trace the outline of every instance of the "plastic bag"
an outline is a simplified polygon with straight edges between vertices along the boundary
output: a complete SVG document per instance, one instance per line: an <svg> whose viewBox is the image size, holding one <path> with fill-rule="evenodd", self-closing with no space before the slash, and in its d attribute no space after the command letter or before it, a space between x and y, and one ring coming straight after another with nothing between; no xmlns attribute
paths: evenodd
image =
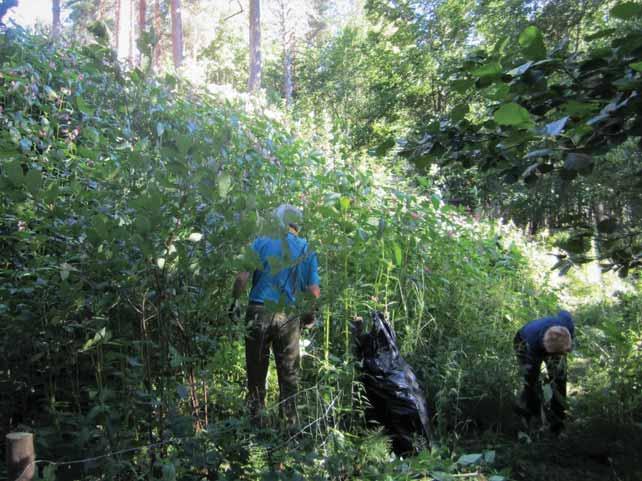
<svg viewBox="0 0 642 481"><path fill-rule="evenodd" d="M393 450L398 454L409 454L418 451L417 438L424 438L428 446L430 441L429 414L425 397L413 370L401 356L396 343L396 334L381 312L376 311L372 312L372 327L369 333L363 334L363 322L355 322L354 327L356 338L356 353L361 365L361 374L360 378L371 406L366 412L366 417L377 421L383 425L392 439Z"/></svg>

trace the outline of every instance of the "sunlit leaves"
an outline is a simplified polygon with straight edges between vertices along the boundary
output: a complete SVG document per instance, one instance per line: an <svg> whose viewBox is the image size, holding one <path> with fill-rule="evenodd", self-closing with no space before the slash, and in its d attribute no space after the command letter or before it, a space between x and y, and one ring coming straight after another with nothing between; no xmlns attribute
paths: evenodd
<svg viewBox="0 0 642 481"><path fill-rule="evenodd" d="M528 58L532 60L540 60L546 57L547 54L542 33L536 26L529 26L521 33L518 40L524 54Z"/></svg>
<svg viewBox="0 0 642 481"><path fill-rule="evenodd" d="M515 103L508 103L502 105L493 115L495 122L500 125L520 127L527 127L532 124L532 120L528 111L521 106Z"/></svg>
<svg viewBox="0 0 642 481"><path fill-rule="evenodd" d="M232 185L232 179L230 175L226 173L224 173L218 176L217 181L218 191L221 197L225 198L228 194Z"/></svg>
<svg viewBox="0 0 642 481"><path fill-rule="evenodd" d="M485 77L491 77L499 75L502 71L502 68L499 62L490 62L472 71L472 75L478 77L484 78Z"/></svg>

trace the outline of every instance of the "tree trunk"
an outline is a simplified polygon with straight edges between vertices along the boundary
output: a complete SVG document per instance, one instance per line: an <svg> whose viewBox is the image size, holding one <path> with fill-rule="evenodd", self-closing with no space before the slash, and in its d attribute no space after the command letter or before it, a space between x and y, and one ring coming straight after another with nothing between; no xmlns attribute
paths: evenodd
<svg viewBox="0 0 642 481"><path fill-rule="evenodd" d="M174 66L178 69L181 65L183 60L183 39L181 13L181 0L171 0L171 9L172 31L172 42Z"/></svg>
<svg viewBox="0 0 642 481"><path fill-rule="evenodd" d="M134 32L135 28L134 13L135 10L134 5L134 0L130 0L129 5L129 23L128 52L128 56L129 64L133 66L134 64L135 51L134 44Z"/></svg>
<svg viewBox="0 0 642 481"><path fill-rule="evenodd" d="M155 41L153 55L153 68L157 73L160 67L160 62L162 50L162 39L161 16L160 5L159 0L155 0L154 7L154 25Z"/></svg>
<svg viewBox="0 0 642 481"><path fill-rule="evenodd" d="M120 32L121 16L121 0L116 0L115 11L115 21L114 44L114 48L118 56L119 49Z"/></svg>
<svg viewBox="0 0 642 481"><path fill-rule="evenodd" d="M138 38L142 39L144 34L146 30L146 13L147 5L146 0L138 0ZM143 48L142 50L139 45L139 52L137 62L138 66L142 64ZM138 43L142 45L142 41Z"/></svg>
<svg viewBox="0 0 642 481"><path fill-rule="evenodd" d="M248 91L252 93L256 92L260 88L261 82L261 36L260 13L260 0L250 0L249 17L249 47L250 51L249 70Z"/></svg>
<svg viewBox="0 0 642 481"><path fill-rule="evenodd" d="M284 59L283 63L284 73L284 92L286 107L290 108L292 104L293 92L293 51L292 42L288 42L288 43L284 45Z"/></svg>
<svg viewBox="0 0 642 481"><path fill-rule="evenodd" d="M52 33L54 37L59 37L61 30L61 0L53 0L52 5L52 16L53 20L52 25Z"/></svg>

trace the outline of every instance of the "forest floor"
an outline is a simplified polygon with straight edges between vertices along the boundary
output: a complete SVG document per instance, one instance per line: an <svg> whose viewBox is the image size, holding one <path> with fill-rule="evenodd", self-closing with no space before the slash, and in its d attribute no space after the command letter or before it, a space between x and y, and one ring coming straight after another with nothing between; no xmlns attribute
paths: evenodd
<svg viewBox="0 0 642 481"><path fill-rule="evenodd" d="M518 440L516 435L500 434L493 442L487 438L465 441L466 451L474 451L495 446L497 456L494 467L499 470L510 470L509 480L523 481L642 481L642 458L639 453L642 446L642 427L634 425L622 426L593 422L583 425L571 423L563 434L558 437L543 433L527 442Z"/></svg>

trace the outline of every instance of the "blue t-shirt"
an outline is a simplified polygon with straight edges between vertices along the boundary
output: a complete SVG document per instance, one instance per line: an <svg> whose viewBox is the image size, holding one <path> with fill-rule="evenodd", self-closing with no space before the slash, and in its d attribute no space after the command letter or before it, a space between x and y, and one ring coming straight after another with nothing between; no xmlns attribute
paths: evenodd
<svg viewBox="0 0 642 481"><path fill-rule="evenodd" d="M543 343L544 334L548 328L555 326L561 326L567 328L574 340L574 324L571 316L569 312L562 310L556 316L546 317L532 321L522 327L519 332L521 336L528 345L530 353L538 357L543 357L547 354L544 348Z"/></svg>
<svg viewBox="0 0 642 481"><path fill-rule="evenodd" d="M289 232L284 239L265 237L259 237L252 244L253 249L259 256L263 267L254 271L249 301L262 303L269 302L279 303L281 296L285 295L285 304L293 304L296 299L296 292L305 290L312 285L320 285L317 255L313 252L309 252L307 241Z"/></svg>

